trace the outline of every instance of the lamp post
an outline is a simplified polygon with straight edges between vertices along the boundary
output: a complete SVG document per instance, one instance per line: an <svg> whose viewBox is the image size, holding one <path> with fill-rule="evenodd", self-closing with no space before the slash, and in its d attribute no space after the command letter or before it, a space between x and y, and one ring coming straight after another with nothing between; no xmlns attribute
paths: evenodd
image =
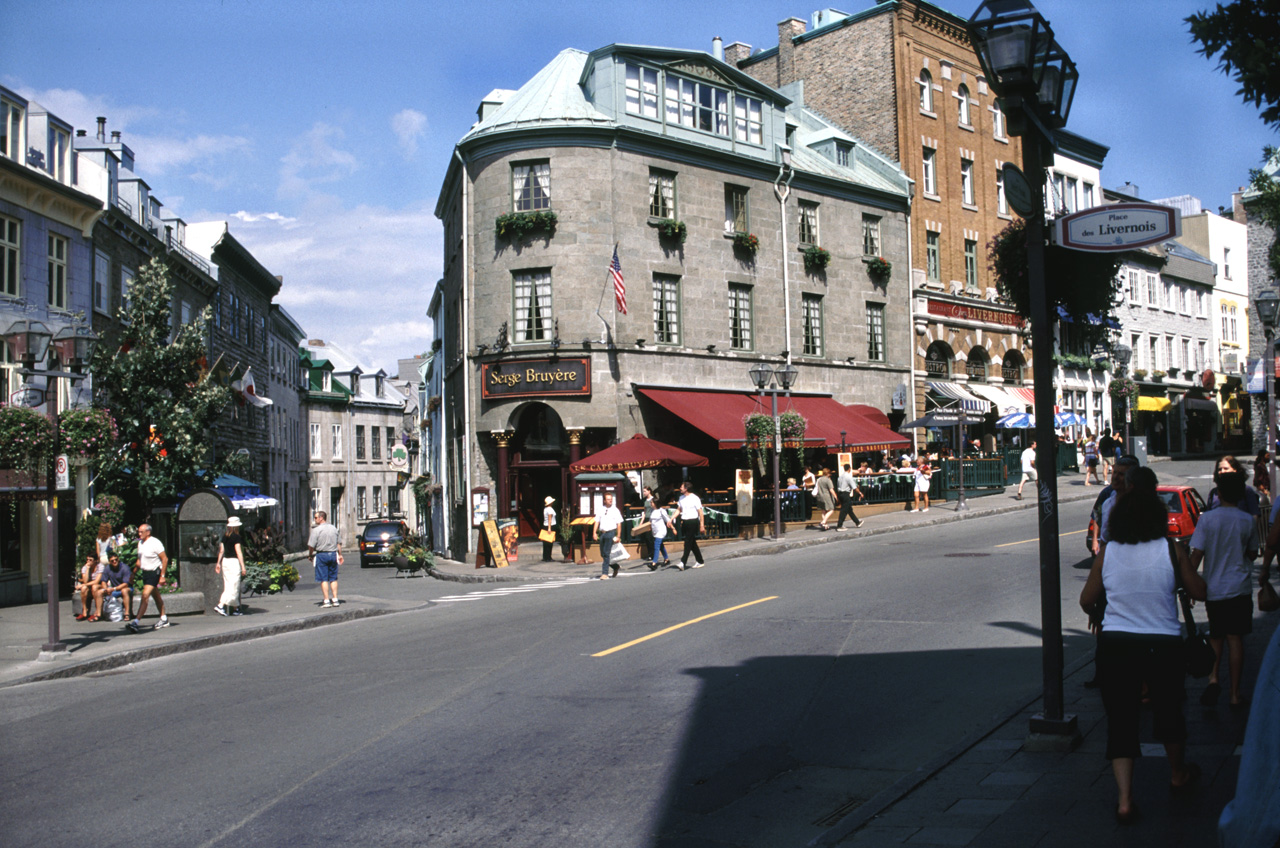
<svg viewBox="0 0 1280 848"><path fill-rule="evenodd" d="M761 362L752 367L748 372L761 395L766 391L766 384L770 393L774 436L772 466L774 512L774 538L778 539L782 534L782 528L780 504L780 465L781 435L777 399L778 391L789 392L798 375L798 369L788 361L776 369L772 369L766 362Z"/></svg>
<svg viewBox="0 0 1280 848"><path fill-rule="evenodd" d="M780 228L781 234L784 319L786 346L784 355L787 366L791 363L791 342L790 329L789 266L787 244L787 221L786 204L790 191L790 185L794 176L794 170L792 166L792 150L787 144L779 145L780 169L774 184L775 192L780 204Z"/></svg>
<svg viewBox="0 0 1280 848"><path fill-rule="evenodd" d="M98 337L85 325L67 326L54 334L40 321L20 320L11 325L6 335L14 344L23 367L18 372L25 378L42 375L46 380L46 403L53 430L54 452L47 467L46 496L49 505L46 520L46 547L48 555L46 574L46 586L48 617L48 640L42 647L43 652L54 654L66 651L66 645L60 641L58 606L58 508L56 480L57 446L60 440L60 427L57 408L57 379L62 378L75 382L82 379ZM46 370L37 370L36 366L50 354L51 342L54 348ZM63 360L67 360L71 370L58 370Z"/></svg>
<svg viewBox="0 0 1280 848"><path fill-rule="evenodd" d="M1112 355L1118 370L1119 377L1123 379L1127 377L1129 363L1132 356L1132 349L1122 343L1114 348ZM1131 452L1129 445L1129 434L1131 413L1128 400L1128 396L1126 392L1123 398L1124 408L1124 435L1123 450L1127 453Z"/></svg>
<svg viewBox="0 0 1280 848"><path fill-rule="evenodd" d="M1255 308L1263 326L1266 341L1264 367L1267 426L1267 442L1266 449L1271 459L1268 465L1270 480L1275 481L1276 418L1274 382L1275 364L1275 333L1280 313L1280 297L1274 289L1266 288L1254 298Z"/></svg>
<svg viewBox="0 0 1280 848"><path fill-rule="evenodd" d="M1055 748L1071 748L1079 739L1076 716L1063 714L1063 657L1055 451L1053 365L1050 353L1053 328L1052 306L1046 293L1044 242L1044 189L1046 164L1052 160L1053 131L1066 125L1078 75L1075 65L1054 38L1049 22L1026 0L983 0L967 24L983 73L1009 118L1009 133L1022 137L1023 168L1031 191L1026 231L1031 333L1037 344L1033 366L1039 479L1038 498L1042 633L1043 711L1031 717L1030 732L1036 743Z"/></svg>

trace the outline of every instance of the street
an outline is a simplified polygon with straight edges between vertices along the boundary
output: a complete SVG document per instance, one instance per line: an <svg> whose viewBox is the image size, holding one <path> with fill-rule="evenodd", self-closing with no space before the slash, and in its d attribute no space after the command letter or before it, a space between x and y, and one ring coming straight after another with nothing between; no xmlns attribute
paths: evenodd
<svg viewBox="0 0 1280 848"><path fill-rule="evenodd" d="M27 685L0 691L6 721L4 815L13 845L70 845L114 832L135 842L190 845L435 844L601 845L708 844L755 846L802 844L875 793L983 725L1040 684L1038 576L1033 514L1029 511L824 545L778 556L730 560L687 572L635 573L622 579L458 592L458 584L439 584L440 601L429 609L156 660L87 678ZM1092 647L1076 604L1086 502L1064 506L1062 595L1068 662ZM57 805L62 823L52 831L45 816L19 815Z"/></svg>

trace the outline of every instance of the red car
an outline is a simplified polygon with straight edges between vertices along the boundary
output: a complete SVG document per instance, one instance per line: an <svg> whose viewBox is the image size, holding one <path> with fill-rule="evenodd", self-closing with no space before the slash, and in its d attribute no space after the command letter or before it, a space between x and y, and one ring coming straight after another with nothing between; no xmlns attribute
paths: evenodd
<svg viewBox="0 0 1280 848"><path fill-rule="evenodd" d="M1165 503L1169 510L1167 532L1168 537L1184 544L1189 543L1199 518L1206 508L1204 501L1195 488L1183 485L1163 485L1157 487L1157 493ZM1096 528L1096 515L1100 512L1102 499L1101 494L1095 502L1091 515L1085 541L1087 550Z"/></svg>

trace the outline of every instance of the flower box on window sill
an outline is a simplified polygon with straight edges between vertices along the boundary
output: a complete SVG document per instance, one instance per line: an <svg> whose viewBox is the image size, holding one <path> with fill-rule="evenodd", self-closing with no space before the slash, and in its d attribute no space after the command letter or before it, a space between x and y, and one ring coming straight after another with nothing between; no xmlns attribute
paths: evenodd
<svg viewBox="0 0 1280 848"><path fill-rule="evenodd" d="M523 240L527 235L540 230L545 231L548 236L553 235L558 219L555 211L540 211L536 212L515 212L502 215L495 220L495 232L498 237L511 237L517 240Z"/></svg>
<svg viewBox="0 0 1280 848"><path fill-rule="evenodd" d="M759 249L759 240L757 236L751 233L739 232L733 232L732 237L734 247L752 256L756 255Z"/></svg>
<svg viewBox="0 0 1280 848"><path fill-rule="evenodd" d="M1162 382L1166 376L1166 372L1160 370L1156 370L1151 373L1151 377L1153 381L1158 382Z"/></svg>
<svg viewBox="0 0 1280 848"><path fill-rule="evenodd" d="M892 264L886 258L879 256L864 256L863 261L866 264L868 273L875 279L888 279L892 271Z"/></svg>
<svg viewBox="0 0 1280 848"><path fill-rule="evenodd" d="M808 245L803 248L804 265L807 272L823 271L831 261L831 255L829 251L816 245Z"/></svg>
<svg viewBox="0 0 1280 848"><path fill-rule="evenodd" d="M651 218L650 221L658 230L660 238L670 241L676 241L682 244L687 240L687 227L685 223L681 221L673 219L655 219Z"/></svg>

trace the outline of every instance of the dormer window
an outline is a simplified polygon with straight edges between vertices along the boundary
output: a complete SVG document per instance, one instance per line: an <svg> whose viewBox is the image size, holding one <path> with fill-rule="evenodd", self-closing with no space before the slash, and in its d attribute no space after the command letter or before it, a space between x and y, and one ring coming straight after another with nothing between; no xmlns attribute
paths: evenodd
<svg viewBox="0 0 1280 848"><path fill-rule="evenodd" d="M847 167L850 163L851 146L837 142L835 146L835 156L836 164Z"/></svg>
<svg viewBox="0 0 1280 848"><path fill-rule="evenodd" d="M321 386L322 391L328 392L332 391L332 377L331 372L327 371L322 371Z"/></svg>
<svg viewBox="0 0 1280 848"><path fill-rule="evenodd" d="M56 181L66 184L70 184L70 170L71 136L69 132L57 127L50 127L50 150L49 173Z"/></svg>
<svg viewBox="0 0 1280 848"><path fill-rule="evenodd" d="M384 377L375 377L375 390L376 396L380 398L384 397Z"/></svg>
<svg viewBox="0 0 1280 848"><path fill-rule="evenodd" d="M24 117L24 108L8 98L0 97L0 154L18 162L22 162Z"/></svg>
<svg viewBox="0 0 1280 848"><path fill-rule="evenodd" d="M659 88L659 71L627 63L625 111L629 114L656 120L662 115L669 126L682 126L724 137L733 137L736 141L758 145L763 144L763 102L758 99L717 86L705 81L686 78L664 71L664 84ZM659 102L659 90L663 92L661 108Z"/></svg>

